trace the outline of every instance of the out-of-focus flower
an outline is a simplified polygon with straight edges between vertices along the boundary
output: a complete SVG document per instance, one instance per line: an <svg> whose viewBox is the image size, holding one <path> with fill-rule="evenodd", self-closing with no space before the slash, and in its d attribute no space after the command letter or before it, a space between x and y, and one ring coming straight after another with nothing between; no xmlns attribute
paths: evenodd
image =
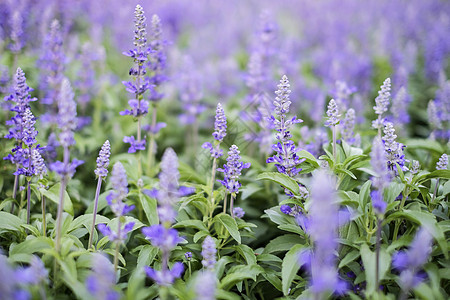
<svg viewBox="0 0 450 300"><path fill-rule="evenodd" d="M436 165L436 170L446 170L448 166L448 156L447 154L443 154L439 159L439 160Z"/></svg>
<svg viewBox="0 0 450 300"><path fill-rule="evenodd" d="M216 246L214 239L210 236L207 236L204 240L202 244L202 251L201 253L203 257L202 264L207 270L213 270L216 263L216 255L217 251Z"/></svg>
<svg viewBox="0 0 450 300"><path fill-rule="evenodd" d="M385 149L388 167L390 171L391 171L395 174L397 174L396 164L398 164L402 171L407 171L408 169L405 164L407 161L403 152L404 145L400 143L396 142L397 135L395 133L394 125L390 122L386 122L384 129L384 134L383 138Z"/></svg>
<svg viewBox="0 0 450 300"><path fill-rule="evenodd" d="M338 108L334 99L331 99L328 105L328 109L326 113L328 117L327 121L325 122L325 126L329 127L338 125L339 124L340 118Z"/></svg>
<svg viewBox="0 0 450 300"><path fill-rule="evenodd" d="M233 209L233 213L234 217L239 218L243 218L245 214L245 211L240 207L236 207Z"/></svg>
<svg viewBox="0 0 450 300"><path fill-rule="evenodd" d="M105 300L117 300L120 298L120 294L115 290L116 279L116 275L114 271L114 267L107 258L103 255L98 253L94 253L91 260L92 264L92 273L87 277L86 282L86 287L90 294L96 298L94 299Z"/></svg>
<svg viewBox="0 0 450 300"><path fill-rule="evenodd" d="M377 120L373 121L372 123L372 127L379 130L383 128L385 120L382 117L383 113L385 113L388 109L390 97L391 83L391 82L390 78L387 78L383 83L378 94L378 95L375 100L376 106L373 107L373 108L375 112L378 116Z"/></svg>

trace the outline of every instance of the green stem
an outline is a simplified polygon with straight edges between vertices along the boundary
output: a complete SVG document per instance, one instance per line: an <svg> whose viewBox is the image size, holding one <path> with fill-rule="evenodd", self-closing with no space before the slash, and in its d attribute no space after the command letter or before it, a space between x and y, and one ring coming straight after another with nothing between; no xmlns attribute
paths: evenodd
<svg viewBox="0 0 450 300"><path fill-rule="evenodd" d="M101 188L102 182L102 178L100 175L98 179L97 186L95 196L93 214L93 220L91 228L90 236L88 245L88 249L90 249L92 246L93 238L95 227L96 218L98 207L98 201L99 195Z"/></svg>
<svg viewBox="0 0 450 300"><path fill-rule="evenodd" d="M43 236L46 237L46 208L45 197L43 194L41 197L42 213L43 230Z"/></svg>
<svg viewBox="0 0 450 300"><path fill-rule="evenodd" d="M115 274L117 274L118 264L118 260L120 245L120 239L116 241L115 253L114 258L114 266ZM121 234L121 223L119 219L118 225L118 229L117 234L119 238Z"/></svg>
<svg viewBox="0 0 450 300"><path fill-rule="evenodd" d="M217 158L214 158L213 162L211 178L210 187L210 192L209 196L211 203L210 218L212 218L214 210L215 199L214 198L213 194L214 188L214 184L215 176L217 165Z"/></svg>
<svg viewBox="0 0 450 300"><path fill-rule="evenodd" d="M376 244L376 253L375 272L375 286L376 290L378 290L379 284L379 276L380 252L381 232L381 220L377 218L377 225Z"/></svg>
<svg viewBox="0 0 450 300"><path fill-rule="evenodd" d="M432 199L430 205L430 206L433 205L437 194L439 184L440 178L437 178L436 183L433 194Z"/></svg>
<svg viewBox="0 0 450 300"><path fill-rule="evenodd" d="M333 126L332 130L333 140L333 157L336 165L337 162L336 159L336 126Z"/></svg>
<svg viewBox="0 0 450 300"><path fill-rule="evenodd" d="M153 103L152 120L151 125L150 138L148 150L147 155L148 166L147 167L147 175L150 176L151 170L153 166L154 162L154 156L155 148L154 150L155 142L155 134L151 131L156 127L157 113L157 107L156 103Z"/></svg>
<svg viewBox="0 0 450 300"><path fill-rule="evenodd" d="M233 193L231 194L230 205L230 214L233 218L234 217L234 213L233 211L234 205L235 193Z"/></svg>
<svg viewBox="0 0 450 300"><path fill-rule="evenodd" d="M19 183L19 175L15 175L13 190L13 194L12 196L14 200L15 201L16 201L18 185ZM14 212L15 204L16 203L12 202L10 213L12 214ZM16 173L18 170L18 164L16 164Z"/></svg>
<svg viewBox="0 0 450 300"><path fill-rule="evenodd" d="M32 178L27 178L27 224L30 224L30 219L31 201L31 192L30 179Z"/></svg>
<svg viewBox="0 0 450 300"><path fill-rule="evenodd" d="M56 235L56 243L55 248L58 253L60 249L61 237L62 222L64 203L64 194L66 187L68 179L68 175L63 175L61 180L60 189L59 202L57 214ZM66 170L68 168L69 160L70 153L68 147L64 147L63 159L64 167Z"/></svg>
<svg viewBox="0 0 450 300"><path fill-rule="evenodd" d="M224 200L223 213L225 214L226 213L227 203L227 194L225 194Z"/></svg>

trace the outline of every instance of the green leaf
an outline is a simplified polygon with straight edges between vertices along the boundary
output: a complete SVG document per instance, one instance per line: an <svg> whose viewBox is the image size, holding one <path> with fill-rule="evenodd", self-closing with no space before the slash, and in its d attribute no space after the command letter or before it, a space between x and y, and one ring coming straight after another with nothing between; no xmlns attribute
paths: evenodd
<svg viewBox="0 0 450 300"><path fill-rule="evenodd" d="M227 230L233 238L234 239L240 244L241 242L241 238L240 233L239 233L237 224L234 218L226 214L220 213L222 214L217 215L216 217Z"/></svg>
<svg viewBox="0 0 450 300"><path fill-rule="evenodd" d="M274 172L265 172L260 174L255 178L258 180L269 180L281 185L289 190L295 195L299 195L299 186L297 182L293 179L287 175L285 174Z"/></svg>
<svg viewBox="0 0 450 300"><path fill-rule="evenodd" d="M305 159L305 161L312 165L315 168L319 168L320 166L316 159L312 154L305 150L302 150L298 152L297 155L300 159Z"/></svg>
<svg viewBox="0 0 450 300"><path fill-rule="evenodd" d="M427 139L410 139L405 143L407 146L407 150L409 151L415 149L422 149L435 152L436 154L440 155L445 152L442 146L438 141Z"/></svg>
<svg viewBox="0 0 450 300"><path fill-rule="evenodd" d="M68 229L67 232L70 232L82 226L83 226L89 230L92 225L93 218L93 214L86 214L80 216L73 220ZM111 220L101 215L97 214L96 219L95 225L102 223L107 223Z"/></svg>
<svg viewBox="0 0 450 300"><path fill-rule="evenodd" d="M362 211L364 212L364 210L366 206L369 201L370 189L371 185L371 181L369 180L362 186L359 195L359 200Z"/></svg>
<svg viewBox="0 0 450 300"><path fill-rule="evenodd" d="M284 251L288 251L289 250L293 247L298 244L305 244L305 240L297 235L293 234L287 234L285 235L279 236L269 242L265 248L263 252L263 253L268 254L276 252Z"/></svg>
<svg viewBox="0 0 450 300"><path fill-rule="evenodd" d="M388 216L384 222L384 223L388 223L393 220L401 218L404 218L413 222L420 225L424 226L431 234L437 242L442 251L446 258L448 258L448 246L443 232L441 227L437 225L437 222L435 216L429 213L418 211L406 210L394 213Z"/></svg>
<svg viewBox="0 0 450 300"><path fill-rule="evenodd" d="M156 256L159 252L159 249L151 245L144 245L140 251L138 256L136 269L139 269L145 267L143 266L148 266L152 263Z"/></svg>
<svg viewBox="0 0 450 300"><path fill-rule="evenodd" d="M60 192L60 188L61 184L57 183L48 190L41 188L39 190L43 196L44 196L48 199L57 204L59 204L59 200L60 196L59 197ZM73 206L72 202L69 195L68 195L67 191L64 191L64 210L68 213L73 216L74 215Z"/></svg>
<svg viewBox="0 0 450 300"><path fill-rule="evenodd" d="M244 258L247 264L248 265L252 265L257 264L256 256L255 256L254 252L249 246L240 244L242 245L240 245L234 246L235 250Z"/></svg>
<svg viewBox="0 0 450 300"><path fill-rule="evenodd" d="M236 284L246 279L251 279L256 281L256 276L263 272L263 268L257 265L240 265L232 267L228 272L226 276L222 279L218 287L222 289L228 290Z"/></svg>
<svg viewBox="0 0 450 300"><path fill-rule="evenodd" d="M289 293L290 287L293 280L300 267L298 263L298 254L301 249L304 248L304 245L296 245L290 249L286 254L283 260L282 265L282 290L284 295L287 296Z"/></svg>
<svg viewBox="0 0 450 300"><path fill-rule="evenodd" d="M154 225L159 223L159 219L157 211L157 200L153 198L149 197L141 192L139 194L139 198L147 219L150 225Z"/></svg>
<svg viewBox="0 0 450 300"><path fill-rule="evenodd" d="M0 211L0 232L5 231L18 231L23 232L21 225L25 224L25 222L21 220L21 219L14 215L6 212Z"/></svg>
<svg viewBox="0 0 450 300"><path fill-rule="evenodd" d="M32 254L48 248L53 248L53 242L50 238L46 237L38 237L36 238L30 238L23 242L17 245L16 245L10 249L10 256L13 256L19 254Z"/></svg>
<svg viewBox="0 0 450 300"><path fill-rule="evenodd" d="M367 294L370 295L374 293L376 289L375 283L376 259L376 253L371 251L366 243L361 245L360 252L361 257L365 270L366 281L367 287ZM387 271L389 270L391 259L390 255L387 252L385 248L381 248L379 258L379 270L378 277L380 281L384 278Z"/></svg>
<svg viewBox="0 0 450 300"><path fill-rule="evenodd" d="M179 228L181 227L185 228L186 227L190 227L198 229L200 231L208 231L208 230L202 221L198 220L185 220L175 224L173 227L175 228Z"/></svg>
<svg viewBox="0 0 450 300"><path fill-rule="evenodd" d="M350 252L339 262L338 269L339 267L339 269L345 266L349 263L353 261L360 256L360 254L358 250L354 250Z"/></svg>

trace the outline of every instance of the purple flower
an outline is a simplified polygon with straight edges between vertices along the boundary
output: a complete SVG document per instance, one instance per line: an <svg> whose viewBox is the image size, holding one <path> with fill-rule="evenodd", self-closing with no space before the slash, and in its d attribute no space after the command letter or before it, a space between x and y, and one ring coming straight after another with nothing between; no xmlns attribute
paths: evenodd
<svg viewBox="0 0 450 300"><path fill-rule="evenodd" d="M278 120L273 116L269 119L273 125L277 132L276 137L279 141L278 143L273 145L272 148L277 154L267 159L266 162L271 163L275 162L275 165L280 173L286 174L290 176L295 176L302 170L296 167L296 166L304 161L304 159L299 159L296 153L298 150L290 139L292 136L289 130L292 124L304 122L295 116L291 119L286 119L286 115L289 111L291 102L289 99L290 89L288 78L284 75L280 81L277 92L275 92L277 96L274 101L275 113L279 118Z"/></svg>
<svg viewBox="0 0 450 300"><path fill-rule="evenodd" d="M311 290L317 297L324 292L329 291L340 293L344 292L345 286L340 279L336 266L336 258L335 254L338 246L337 237L337 233L339 225L339 215L333 181L325 171L320 171L313 179L311 190L311 207L309 213L308 232L314 245L313 250L306 250L301 253L299 257L299 262L301 265L305 264L311 275Z"/></svg>
<svg viewBox="0 0 450 300"><path fill-rule="evenodd" d="M32 154L32 162L34 170L34 174L40 178L41 180L43 177L43 176L47 175L47 168L43 159L40 153L37 149L33 149Z"/></svg>
<svg viewBox="0 0 450 300"><path fill-rule="evenodd" d="M214 239L210 236L207 236L204 240L202 244L202 251L201 253L203 257L202 264L206 269L211 271L213 270L216 263L216 255L217 251L216 246Z"/></svg>
<svg viewBox="0 0 450 300"><path fill-rule="evenodd" d="M34 116L29 108L27 108L24 113L24 114L22 118L23 125L22 123L23 131L23 141L26 146L30 147L36 143L36 137L38 133L35 128L34 126L36 122L36 120Z"/></svg>
<svg viewBox="0 0 450 300"><path fill-rule="evenodd" d="M283 213L287 215L291 215L290 214L292 210L290 206L288 205L281 205L280 210Z"/></svg>
<svg viewBox="0 0 450 300"><path fill-rule="evenodd" d="M159 248L165 252L169 252L175 248L177 244L183 240L179 236L177 230L172 228L167 228L160 224L156 224L158 225L153 225L149 227L144 227L142 230L143 234L149 239L152 245Z"/></svg>
<svg viewBox="0 0 450 300"><path fill-rule="evenodd" d="M391 82L390 78L387 78L383 83L383 84L380 88L378 95L375 100L376 106L372 107L377 115L378 115L378 119L372 122L372 127L376 129L380 129L383 128L384 124L384 119L382 119L382 117L383 113L387 111L389 103L391 86Z"/></svg>
<svg viewBox="0 0 450 300"><path fill-rule="evenodd" d="M245 214L245 211L240 207L237 207L233 208L233 215L237 218L243 218Z"/></svg>
<svg viewBox="0 0 450 300"><path fill-rule="evenodd" d="M398 91L393 99L391 108L394 119L394 123L397 125L400 125L409 123L410 119L410 117L408 113L408 108L409 104L411 101L411 97L409 96L405 87L401 87Z"/></svg>
<svg viewBox="0 0 450 300"><path fill-rule="evenodd" d="M67 165L60 161L57 161L49 165L50 170L55 172L62 177L67 176L71 178L75 174L76 170L77 167L84 163L84 161L73 159L71 163L67 164Z"/></svg>
<svg viewBox="0 0 450 300"><path fill-rule="evenodd" d="M223 168L218 168L217 171L224 173L224 179L219 181L222 185L226 187L229 192L232 193L237 194L241 185L238 180L241 173L244 168L250 168L250 163L244 163L241 161L240 153L236 145L231 145L229 153L228 151L227 163L223 165Z"/></svg>
<svg viewBox="0 0 450 300"><path fill-rule="evenodd" d="M71 87L69 80L65 77L62 82L60 94L58 98L58 112L57 121L59 129L60 129L59 138L60 143L64 148L69 147L75 144L74 135L74 131L76 128L78 122L76 117L77 113L76 108L76 103L74 100L74 94Z"/></svg>
<svg viewBox="0 0 450 300"><path fill-rule="evenodd" d="M92 296L96 299L105 300L117 300L120 298L120 294L115 290L116 279L116 275L114 271L114 267L107 258L103 255L98 253L94 253L92 257L92 274L87 277L86 281L86 285L87 289Z"/></svg>
<svg viewBox="0 0 450 300"><path fill-rule="evenodd" d="M448 162L448 158L447 154L443 154L439 159L439 160L436 165L436 170L447 170Z"/></svg>
<svg viewBox="0 0 450 300"><path fill-rule="evenodd" d="M371 164L376 175L372 180L374 182L374 186L381 192L385 187L389 185L390 180L390 176L388 171L387 166L386 154L384 148L383 143L379 137L375 137L373 141L372 147L371 158Z"/></svg>
<svg viewBox="0 0 450 300"><path fill-rule="evenodd" d="M110 151L110 143L107 139L101 148L99 155L96 161L97 163L97 167L94 172L95 172L96 176L104 178L107 176L108 171L107 169L109 165Z"/></svg>
<svg viewBox="0 0 450 300"><path fill-rule="evenodd" d="M128 222L128 223L124 225L120 222L119 221L120 230L115 231L105 224L100 224L97 226L98 230L112 242L116 242L121 243L125 241L129 232L132 231L135 224L134 222Z"/></svg>
<svg viewBox="0 0 450 300"><path fill-rule="evenodd" d="M166 68L166 55L164 49L166 43L162 38L162 31L161 20L157 15L153 15L151 22L150 45L151 50L148 63L148 67L150 72L150 76L149 80L151 84L155 85L155 87L159 87L163 82L167 81L167 76L165 76L164 71ZM153 89L150 94L149 100L156 102L162 99L164 95L157 90L158 89Z"/></svg>
<svg viewBox="0 0 450 300"><path fill-rule="evenodd" d="M20 272L15 272L15 271L8 262L7 257L0 254L0 268L2 276L3 277L0 281L0 296L2 296L2 299L26 300L31 299L31 295L27 291L23 290L19 284L23 279Z"/></svg>
<svg viewBox="0 0 450 300"><path fill-rule="evenodd" d="M328 105L328 109L326 113L328 117L327 121L325 122L325 126L329 127L338 125L340 120L340 116L339 113L338 108L334 99L331 99Z"/></svg>
<svg viewBox="0 0 450 300"><path fill-rule="evenodd" d="M119 217L123 216L134 208L134 206L129 206L122 202L127 197L128 191L128 184L126 172L123 166L120 162L116 162L113 167L113 169L110 178L111 183L114 190L106 197L107 202L111 207L111 209L116 216Z"/></svg>
<svg viewBox="0 0 450 300"><path fill-rule="evenodd" d="M196 298L194 299L201 300L215 300L216 298L215 296L217 281L215 272L210 271L200 271L196 280L195 286L196 294Z"/></svg>
<svg viewBox="0 0 450 300"><path fill-rule="evenodd" d="M345 115L345 117L342 122L342 129L341 136L342 134L342 139L350 145L353 145L358 146L359 142L359 135L355 136L354 132L355 124L355 110L352 108L350 108Z"/></svg>
<svg viewBox="0 0 450 300"><path fill-rule="evenodd" d="M215 130L212 135L213 135L214 139L220 142L222 142L224 137L226 136L227 122L227 121L224 110L219 102L217 105L215 118L215 122L214 124Z"/></svg>
<svg viewBox="0 0 450 300"><path fill-rule="evenodd" d="M154 126L153 126L149 124L143 126L142 128L143 130L155 135L158 134L161 129L166 127L167 125L167 124L163 122L159 122Z"/></svg>
<svg viewBox="0 0 450 300"><path fill-rule="evenodd" d="M49 281L48 276L48 271L43 263L41 259L34 255L33 255L31 259L30 266L28 267L16 270L16 277L20 282L28 284L35 285L46 283Z"/></svg>
<svg viewBox="0 0 450 300"><path fill-rule="evenodd" d="M192 258L192 252L186 252L185 255L186 260L190 261Z"/></svg>
<svg viewBox="0 0 450 300"><path fill-rule="evenodd" d="M403 152L404 145L395 141L397 137L393 124L390 122L386 122L384 129L384 135L383 137L386 155L388 167L394 174L397 174L396 164L398 164L403 171L407 171L409 169L405 165L406 161Z"/></svg>
<svg viewBox="0 0 450 300"><path fill-rule="evenodd" d="M396 268L401 271L400 278L400 287L406 292L420 283L421 279L418 273L422 267L427 261L432 249L432 237L428 230L422 227L418 230L416 235L408 250L399 252L394 255L392 261L392 265Z"/></svg>
<svg viewBox="0 0 450 300"><path fill-rule="evenodd" d="M135 140L135 137L133 136L125 136L123 140L123 142L131 144L128 150L128 153L134 153L139 150L145 150L146 139L139 141Z"/></svg>
<svg viewBox="0 0 450 300"><path fill-rule="evenodd" d="M154 280L158 285L163 286L168 286L173 284L176 278L182 277L181 276L184 270L184 266L181 262L177 262L173 265L171 270L166 269L159 271L156 270L150 267L145 267L145 269L147 276Z"/></svg>
<svg viewBox="0 0 450 300"><path fill-rule="evenodd" d="M134 99L127 101L131 108L131 110L126 109L125 111L120 112L120 115L128 115L132 116L136 118L141 116L145 116L148 112L149 106L149 102L144 100L141 101Z"/></svg>
<svg viewBox="0 0 450 300"><path fill-rule="evenodd" d="M387 207L387 203L383 200L383 196L381 191L375 190L371 192L372 205L376 214L381 214L382 216L385 212Z"/></svg>

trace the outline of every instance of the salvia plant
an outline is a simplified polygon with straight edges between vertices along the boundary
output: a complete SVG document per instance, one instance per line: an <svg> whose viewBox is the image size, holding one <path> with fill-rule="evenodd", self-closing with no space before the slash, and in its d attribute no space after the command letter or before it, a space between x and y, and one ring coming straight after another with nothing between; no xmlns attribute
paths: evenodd
<svg viewBox="0 0 450 300"><path fill-rule="evenodd" d="M450 130L450 46L448 39L450 4L442 0L378 1L266 1L157 1L83 0L73 1L20 0L0 2L0 186L0 299L131 299L192 300L315 299L384 300L427 299L450 299L449 250L450 217L448 201L450 190L448 161Z"/></svg>

